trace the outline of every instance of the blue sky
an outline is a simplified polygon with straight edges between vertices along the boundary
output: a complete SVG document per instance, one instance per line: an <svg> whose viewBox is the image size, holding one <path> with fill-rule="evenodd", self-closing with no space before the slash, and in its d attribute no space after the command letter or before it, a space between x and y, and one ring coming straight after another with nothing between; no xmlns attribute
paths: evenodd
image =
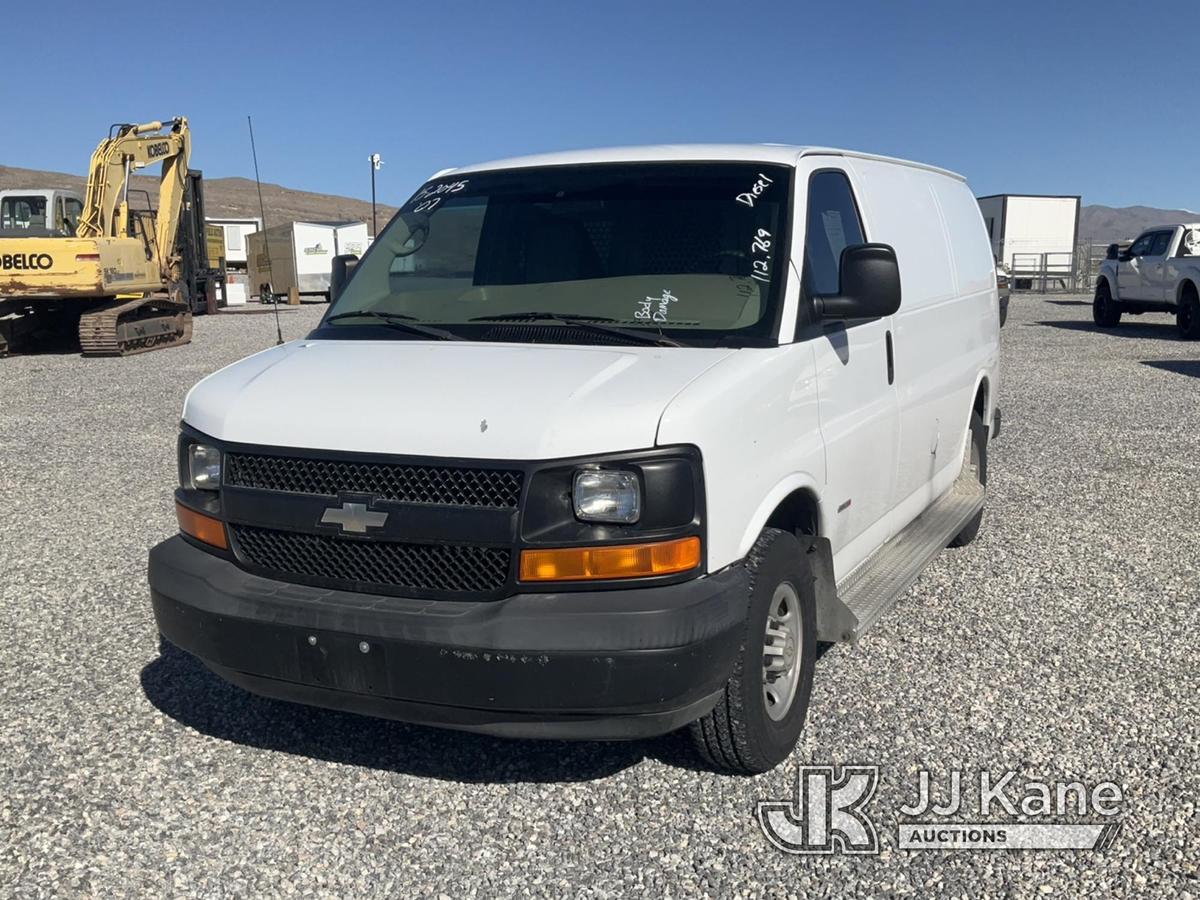
<svg viewBox="0 0 1200 900"><path fill-rule="evenodd" d="M245 115L253 113L263 179L295 188L369 198L369 154L379 152L386 162L378 181L381 201L397 203L438 168L529 152L613 144L698 141L771 141L842 146L932 162L966 174L976 192L1081 193L1085 203L1200 208L1200 82L1196 77L1200 6L1175 2L1138 15L1134 3L873 3L494 2L227 3L215 0L98 15L95 3L64 2L8 4L3 29L32 51L44 39L48 51L29 58L27 77L16 79L12 54L0 87L6 123L0 127L0 164L82 173L92 148L111 123L188 114L194 131L193 165L210 177L252 174Z"/></svg>

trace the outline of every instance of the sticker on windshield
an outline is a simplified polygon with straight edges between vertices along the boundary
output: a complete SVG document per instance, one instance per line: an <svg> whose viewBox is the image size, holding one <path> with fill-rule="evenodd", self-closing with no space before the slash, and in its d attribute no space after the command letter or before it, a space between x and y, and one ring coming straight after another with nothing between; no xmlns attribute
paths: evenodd
<svg viewBox="0 0 1200 900"><path fill-rule="evenodd" d="M759 173L757 180L749 191L738 194L735 199L738 202L753 208L755 206L755 202L765 194L769 186L773 184L773 180L763 173Z"/></svg>
<svg viewBox="0 0 1200 900"><path fill-rule="evenodd" d="M430 212L439 205L446 196L460 192L468 185L469 179L455 182L446 182L429 186L423 189L411 199L407 205L414 212Z"/></svg>
<svg viewBox="0 0 1200 900"><path fill-rule="evenodd" d="M638 302L638 307L634 313L634 319L649 320L659 324L668 322L669 305L679 300L669 290L664 289L660 297L647 296L644 300Z"/></svg>

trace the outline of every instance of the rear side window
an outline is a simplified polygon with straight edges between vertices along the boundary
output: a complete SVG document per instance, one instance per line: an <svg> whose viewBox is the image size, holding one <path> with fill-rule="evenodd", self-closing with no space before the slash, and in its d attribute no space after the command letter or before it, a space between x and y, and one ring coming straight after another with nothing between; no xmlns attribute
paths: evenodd
<svg viewBox="0 0 1200 900"><path fill-rule="evenodd" d="M804 282L808 296L821 296L836 295L840 289L839 266L842 251L847 247L864 243L862 225L849 181L844 173L836 171L823 171L815 174L810 178L805 247Z"/></svg>
<svg viewBox="0 0 1200 900"><path fill-rule="evenodd" d="M1147 254L1151 256L1165 256L1173 233L1169 232L1160 232L1155 235L1151 248Z"/></svg>

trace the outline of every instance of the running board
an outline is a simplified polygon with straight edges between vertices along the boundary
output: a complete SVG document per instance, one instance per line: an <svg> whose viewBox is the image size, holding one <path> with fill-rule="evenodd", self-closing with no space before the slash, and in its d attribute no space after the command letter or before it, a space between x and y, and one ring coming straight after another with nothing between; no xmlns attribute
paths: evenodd
<svg viewBox="0 0 1200 900"><path fill-rule="evenodd" d="M972 479L959 479L950 490L892 539L852 572L837 588L838 597L852 613L857 622L843 639L857 640L881 617L918 578L922 571L970 521L983 508L985 496L984 488Z"/></svg>

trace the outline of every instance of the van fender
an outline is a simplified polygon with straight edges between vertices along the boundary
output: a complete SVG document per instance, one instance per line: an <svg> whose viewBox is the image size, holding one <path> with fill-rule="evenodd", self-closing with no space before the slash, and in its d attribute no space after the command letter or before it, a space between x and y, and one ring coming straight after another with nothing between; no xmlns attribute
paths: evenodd
<svg viewBox="0 0 1200 900"><path fill-rule="evenodd" d="M820 500L821 492L815 479L806 472L790 474L783 479L768 493L756 509L738 545L738 558L744 558L753 546L771 515L788 496L799 490L807 490L817 500L820 513L819 529L822 533L826 533L828 524Z"/></svg>
<svg viewBox="0 0 1200 900"><path fill-rule="evenodd" d="M975 376L969 398L965 419L965 426L955 442L957 453L956 459L960 461L964 459L966 453L967 443L970 439L971 433L970 423L976 397L984 380L988 381L987 392L983 417L983 423L990 436L993 417L996 407L996 393L997 387L991 380L988 370L980 370ZM961 468L961 464L955 471L956 478Z"/></svg>
<svg viewBox="0 0 1200 900"><path fill-rule="evenodd" d="M854 614L838 597L831 544L828 538L815 535L796 534L813 578L813 587L816 606L817 640L824 642L839 642L851 640L857 629L858 621ZM828 526L823 508L820 504L820 493L815 479L807 473L795 473L780 481L758 506L739 545L739 554L742 558L748 553L772 514L787 497L799 490L809 491L817 501L820 532L825 532Z"/></svg>

